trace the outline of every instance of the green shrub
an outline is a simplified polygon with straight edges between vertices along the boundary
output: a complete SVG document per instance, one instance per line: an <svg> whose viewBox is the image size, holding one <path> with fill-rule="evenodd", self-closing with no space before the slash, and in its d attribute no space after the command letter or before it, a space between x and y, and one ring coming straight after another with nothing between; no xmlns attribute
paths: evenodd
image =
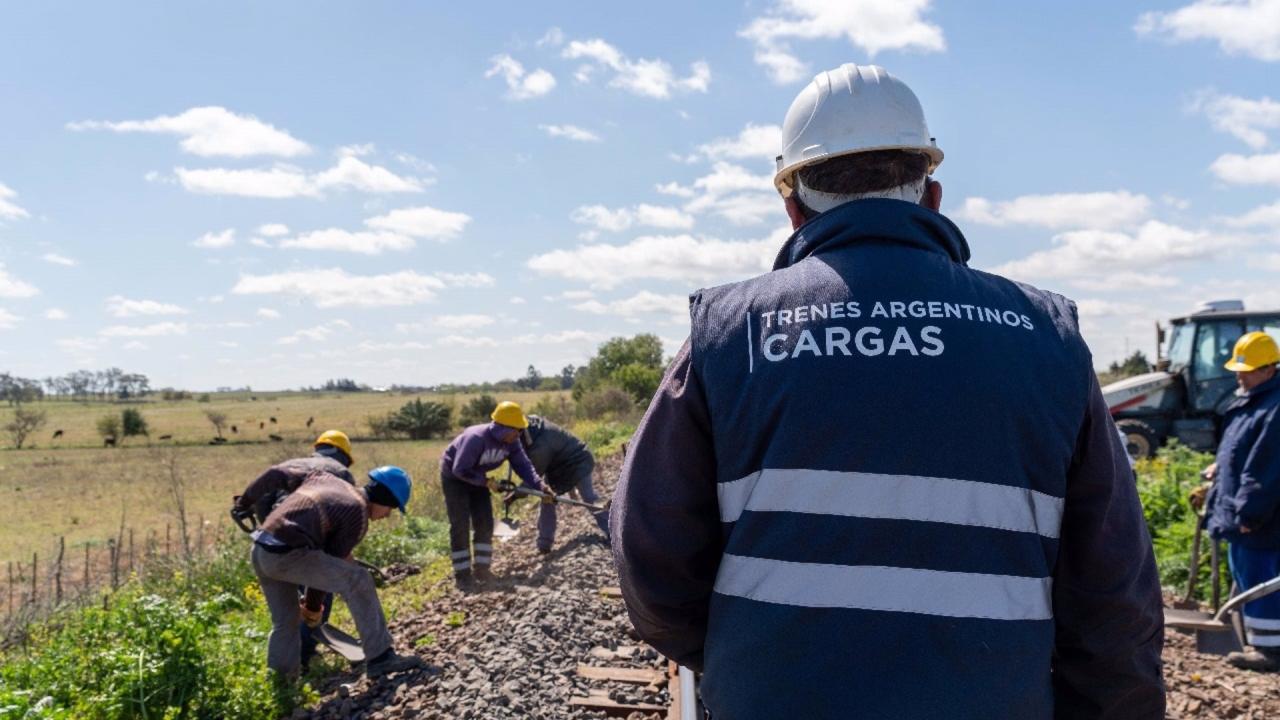
<svg viewBox="0 0 1280 720"><path fill-rule="evenodd" d="M609 417L626 417L636 414L637 408L633 395L623 388L610 384L605 384L596 387L579 395L577 401L578 415L588 419L599 419Z"/></svg>
<svg viewBox="0 0 1280 720"><path fill-rule="evenodd" d="M563 394L547 395L541 398L528 409L530 413L540 416L564 427L574 419L575 411L573 403Z"/></svg>
<svg viewBox="0 0 1280 720"><path fill-rule="evenodd" d="M609 421L593 420L585 420L573 425L572 432L584 441L597 457L607 456L621 451L623 445L629 441L636 429L636 422L613 420Z"/></svg>
<svg viewBox="0 0 1280 720"><path fill-rule="evenodd" d="M1196 452L1172 440L1154 459L1140 461L1137 468L1138 493L1152 542L1162 586L1182 594L1189 578L1189 565L1197 518L1188 501L1188 493L1200 483L1199 472L1213 460L1212 455ZM1196 596L1206 602L1211 597L1209 553L1212 541L1205 532L1202 537ZM1221 553L1220 572L1223 578L1230 578L1225 553Z"/></svg>
<svg viewBox="0 0 1280 720"><path fill-rule="evenodd" d="M124 438L135 436L149 436L148 424L140 411L135 408L128 408L122 411L121 420L121 428Z"/></svg>
<svg viewBox="0 0 1280 720"><path fill-rule="evenodd" d="M437 435L445 435L452 427L452 407L436 401L423 401L418 397L401 407L395 414L387 418L389 429L395 432L403 433L416 440L428 439Z"/></svg>
<svg viewBox="0 0 1280 720"><path fill-rule="evenodd" d="M490 422L492 412L496 409L498 402L491 394L481 394L464 404L459 414L459 422L464 426L483 424Z"/></svg>
<svg viewBox="0 0 1280 720"><path fill-rule="evenodd" d="M410 563L424 565L432 558L447 553L449 547L448 522L411 515L403 517L401 522L389 527L378 527L372 530L355 550L356 554L361 560L383 567L396 563Z"/></svg>

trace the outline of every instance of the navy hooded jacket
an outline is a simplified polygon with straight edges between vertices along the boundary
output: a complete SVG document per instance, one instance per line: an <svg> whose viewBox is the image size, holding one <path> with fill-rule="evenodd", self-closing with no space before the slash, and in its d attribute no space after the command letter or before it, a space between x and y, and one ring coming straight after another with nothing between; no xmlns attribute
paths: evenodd
<svg viewBox="0 0 1280 720"><path fill-rule="evenodd" d="M1217 472L1207 515L1207 525L1212 537L1255 549L1280 549L1280 482L1280 373L1236 398L1224 413L1223 434L1216 454ZM1241 532L1241 526L1249 527L1250 533Z"/></svg>
<svg viewBox="0 0 1280 720"><path fill-rule="evenodd" d="M969 246L955 225L939 214L899 200L849 202L808 222L784 244L771 274L700 292L691 297L692 335L671 366L632 442L612 507L613 550L630 616L640 635L667 656L704 672L702 697L716 720L751 718L1107 718L1145 720L1163 717L1161 602L1155 566L1128 462L1104 402L1069 300L968 268Z"/></svg>

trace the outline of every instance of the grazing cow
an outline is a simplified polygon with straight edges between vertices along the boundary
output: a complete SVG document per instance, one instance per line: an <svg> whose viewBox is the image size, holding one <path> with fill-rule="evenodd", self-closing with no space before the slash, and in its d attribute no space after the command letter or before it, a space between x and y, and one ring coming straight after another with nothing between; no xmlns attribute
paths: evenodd
<svg viewBox="0 0 1280 720"><path fill-rule="evenodd" d="M162 435L158 437L158 439L163 441L172 439L172 435L168 434L164 435Z"/></svg>
<svg viewBox="0 0 1280 720"><path fill-rule="evenodd" d="M116 447L116 438L113 436L104 437L104 447Z"/></svg>
<svg viewBox="0 0 1280 720"><path fill-rule="evenodd" d="M314 422L314 417L309 417L307 421L306 422L306 427L310 429Z"/></svg>
<svg viewBox="0 0 1280 720"><path fill-rule="evenodd" d="M277 424L277 418L273 416L269 417L269 421L272 425Z"/></svg>
<svg viewBox="0 0 1280 720"><path fill-rule="evenodd" d="M283 437L279 435L274 434L270 434L269 436L270 440L278 442L283 441Z"/></svg>
<svg viewBox="0 0 1280 720"><path fill-rule="evenodd" d="M259 424L259 426L260 430L265 428L265 423L260 421Z"/></svg>
<svg viewBox="0 0 1280 720"><path fill-rule="evenodd" d="M59 429L53 433L53 439L57 439L62 437L63 435L63 430Z"/></svg>
<svg viewBox="0 0 1280 720"><path fill-rule="evenodd" d="M230 428L232 433L234 434L238 434L238 429L236 425L232 425Z"/></svg>

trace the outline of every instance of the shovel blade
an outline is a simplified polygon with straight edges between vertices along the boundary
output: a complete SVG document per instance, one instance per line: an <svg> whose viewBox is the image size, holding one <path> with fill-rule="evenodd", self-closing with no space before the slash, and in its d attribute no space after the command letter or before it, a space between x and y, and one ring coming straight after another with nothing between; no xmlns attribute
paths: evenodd
<svg viewBox="0 0 1280 720"><path fill-rule="evenodd" d="M494 536L501 542L506 542L517 536L519 531L519 522L514 520L508 521L500 520L495 524L494 531Z"/></svg>
<svg viewBox="0 0 1280 720"><path fill-rule="evenodd" d="M329 624L324 624L314 631L315 636L319 641L333 650L348 661L353 663L362 662L365 658L363 650L359 640Z"/></svg>

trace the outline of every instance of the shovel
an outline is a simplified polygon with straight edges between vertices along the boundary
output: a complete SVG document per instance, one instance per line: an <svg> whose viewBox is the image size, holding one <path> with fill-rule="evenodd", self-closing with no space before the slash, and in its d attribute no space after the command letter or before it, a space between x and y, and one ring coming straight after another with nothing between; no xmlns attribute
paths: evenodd
<svg viewBox="0 0 1280 720"><path fill-rule="evenodd" d="M312 631L315 638L351 663L357 663L365 660L364 652L359 640L332 625L326 623L319 626Z"/></svg>

